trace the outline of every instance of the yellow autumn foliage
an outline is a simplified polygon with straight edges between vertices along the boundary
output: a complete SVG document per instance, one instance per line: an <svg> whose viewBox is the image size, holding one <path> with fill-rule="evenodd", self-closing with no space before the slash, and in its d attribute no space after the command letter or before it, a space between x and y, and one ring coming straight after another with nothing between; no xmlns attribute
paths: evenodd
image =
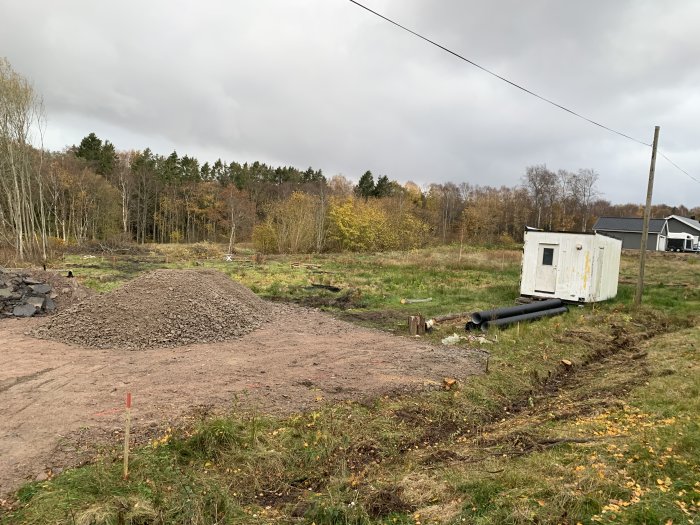
<svg viewBox="0 0 700 525"><path fill-rule="evenodd" d="M408 212L391 213L383 200L371 199L367 200L357 199L333 200L329 206L328 218L329 230L328 235L329 249L336 251L377 251L414 248L425 244L428 234L428 226L422 221Z"/></svg>

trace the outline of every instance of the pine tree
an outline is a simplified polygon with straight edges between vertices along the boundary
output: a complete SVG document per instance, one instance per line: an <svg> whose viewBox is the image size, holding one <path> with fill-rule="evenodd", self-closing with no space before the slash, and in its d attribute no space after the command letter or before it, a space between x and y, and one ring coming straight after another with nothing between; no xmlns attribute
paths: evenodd
<svg viewBox="0 0 700 525"><path fill-rule="evenodd" d="M75 150L75 155L88 161L95 162L99 161L102 151L102 140L98 138L93 131L89 135L83 138L80 144Z"/></svg>
<svg viewBox="0 0 700 525"><path fill-rule="evenodd" d="M366 201L369 197L374 195L375 187L374 179L372 173L368 170L363 174L355 188L355 192L357 196L363 197Z"/></svg>
<svg viewBox="0 0 700 525"><path fill-rule="evenodd" d="M380 198L385 197L390 195L392 190L392 185L390 181L386 175L381 175L378 179L373 192L373 196Z"/></svg>
<svg viewBox="0 0 700 525"><path fill-rule="evenodd" d="M99 174L106 176L112 174L117 163L117 154L114 146L110 141L105 141L99 153L99 156L95 170Z"/></svg>

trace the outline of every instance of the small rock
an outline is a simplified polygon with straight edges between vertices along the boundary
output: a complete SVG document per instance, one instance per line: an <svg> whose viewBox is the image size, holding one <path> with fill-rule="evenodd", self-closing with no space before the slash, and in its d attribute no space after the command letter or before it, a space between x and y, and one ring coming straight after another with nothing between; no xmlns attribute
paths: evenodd
<svg viewBox="0 0 700 525"><path fill-rule="evenodd" d="M44 308L46 312L51 312L55 311L56 307L56 305L52 298L46 298L44 305Z"/></svg>
<svg viewBox="0 0 700 525"><path fill-rule="evenodd" d="M49 293L52 289L51 285L46 284L41 284L30 285L31 290L35 293L38 294L45 294Z"/></svg>
<svg viewBox="0 0 700 525"><path fill-rule="evenodd" d="M0 298L6 297L10 297L12 295L12 291L10 288L6 288L2 287L4 288L0 288Z"/></svg>
<svg viewBox="0 0 700 525"><path fill-rule="evenodd" d="M39 482L45 481L49 479L49 478L48 474L44 471L43 471L36 475L34 481Z"/></svg>
<svg viewBox="0 0 700 525"><path fill-rule="evenodd" d="M29 317L33 316L36 312L36 307L30 304L21 304L14 307L12 314L17 317Z"/></svg>
<svg viewBox="0 0 700 525"><path fill-rule="evenodd" d="M28 285L36 285L43 284L42 281L40 281L30 277L24 277L23 280L24 283Z"/></svg>
<svg viewBox="0 0 700 525"><path fill-rule="evenodd" d="M443 380L443 388L446 390L450 390L457 387L457 380L454 378L449 377L445 377Z"/></svg>
<svg viewBox="0 0 700 525"><path fill-rule="evenodd" d="M36 310L42 309L46 301L46 296L29 296L25 298L24 303L34 306Z"/></svg>

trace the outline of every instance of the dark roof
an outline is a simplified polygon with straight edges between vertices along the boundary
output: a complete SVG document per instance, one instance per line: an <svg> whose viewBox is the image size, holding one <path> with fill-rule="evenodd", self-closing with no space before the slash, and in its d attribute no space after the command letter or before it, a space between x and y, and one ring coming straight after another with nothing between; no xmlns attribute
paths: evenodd
<svg viewBox="0 0 700 525"><path fill-rule="evenodd" d="M628 232L641 233L643 226L643 218L613 217L600 217L593 227L594 231ZM667 219L650 219L649 228L649 233L659 233L663 228Z"/></svg>
<svg viewBox="0 0 700 525"><path fill-rule="evenodd" d="M696 220L689 218L677 215L672 215L668 217L667 216L667 220L671 219L675 219L686 224L687 225L699 231L700 231L700 223Z"/></svg>

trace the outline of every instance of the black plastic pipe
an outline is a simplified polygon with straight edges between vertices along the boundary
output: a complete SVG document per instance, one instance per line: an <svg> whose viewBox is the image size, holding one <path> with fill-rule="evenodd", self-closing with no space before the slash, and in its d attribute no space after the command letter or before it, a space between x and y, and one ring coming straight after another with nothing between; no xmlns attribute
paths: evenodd
<svg viewBox="0 0 700 525"><path fill-rule="evenodd" d="M504 327L509 325L532 320L559 315L567 312L568 308L565 305L547 310L532 312L524 314L501 318L484 322L480 325L481 331L486 331L491 327Z"/></svg>
<svg viewBox="0 0 700 525"><path fill-rule="evenodd" d="M541 301L534 301L531 303L520 305L476 312L471 314L471 322L476 325L480 325L485 322L518 315L561 307L563 304L560 299L552 299Z"/></svg>
<svg viewBox="0 0 700 525"><path fill-rule="evenodd" d="M465 328L466 331L476 330L479 329L479 325L474 323L471 320L466 323Z"/></svg>

